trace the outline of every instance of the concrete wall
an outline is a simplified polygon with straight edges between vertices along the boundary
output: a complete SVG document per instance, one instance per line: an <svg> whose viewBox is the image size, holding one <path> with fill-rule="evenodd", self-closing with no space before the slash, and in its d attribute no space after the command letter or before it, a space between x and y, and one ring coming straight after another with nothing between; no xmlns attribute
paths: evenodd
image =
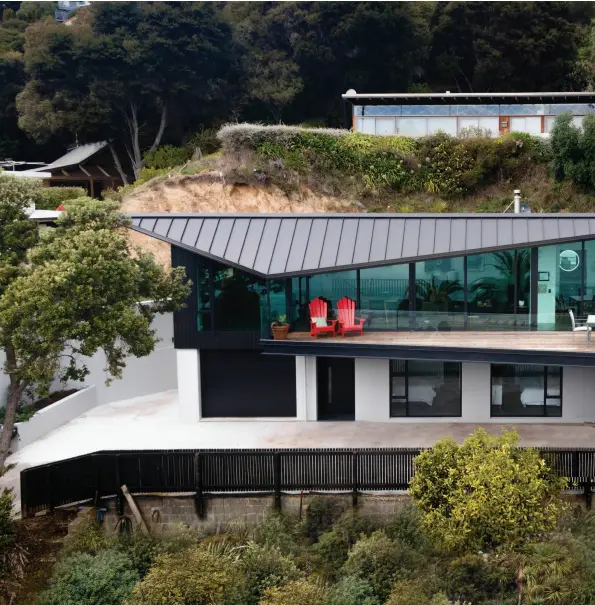
<svg viewBox="0 0 595 605"><path fill-rule="evenodd" d="M27 422L18 423L18 438L14 439L11 448L13 452L26 446L93 408L98 404L96 386L89 386L39 411Z"/></svg>
<svg viewBox="0 0 595 605"><path fill-rule="evenodd" d="M201 527L207 530L213 530L234 522L239 522L253 528L273 512L274 500L273 495L247 494L216 496L211 495L204 497L205 515L201 520L196 513L194 493L171 495L135 495L134 498L145 522L152 533L179 528L180 524L192 527ZM359 513L380 523L389 521L397 511L410 502L410 497L405 493L376 495L372 494L359 494L357 509ZM281 494L281 509L290 515L303 516L314 495L310 494L299 495ZM106 530L113 530L118 520L115 498L104 498L100 506L107 509L104 519ZM353 505L351 495L324 494L324 498L331 498L341 503L346 511ZM134 522L134 517L126 501L124 515Z"/></svg>
<svg viewBox="0 0 595 605"><path fill-rule="evenodd" d="M201 396L200 373L200 352L195 349L180 349L176 350L177 364L177 380L179 411L180 417L183 421L190 422L197 422L201 417Z"/></svg>

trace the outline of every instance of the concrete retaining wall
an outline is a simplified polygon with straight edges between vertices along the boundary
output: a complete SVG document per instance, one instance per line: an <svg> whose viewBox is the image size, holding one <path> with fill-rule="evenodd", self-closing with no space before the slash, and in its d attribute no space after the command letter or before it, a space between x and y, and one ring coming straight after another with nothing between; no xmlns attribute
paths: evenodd
<svg viewBox="0 0 595 605"><path fill-rule="evenodd" d="M252 527L263 521L274 509L274 497L270 495L249 494L217 496L212 495L204 497L205 513L203 520L196 514L194 493L170 495L134 495L135 500L146 523L152 532L157 532L175 528L181 525L211 530L223 527L231 522L240 523ZM401 508L410 501L410 497L404 493L382 495L360 494L358 498L358 512L379 522L388 521ZM283 493L280 506L284 512L297 516L303 515L313 496L312 494L296 495ZM107 508L105 516L105 526L108 531L115 529L118 519L115 498L105 498L100 506ZM346 510L352 506L351 494L347 495L328 494L324 496L341 502ZM135 524L133 515L126 502L124 514Z"/></svg>
<svg viewBox="0 0 595 605"><path fill-rule="evenodd" d="M17 423L18 437L14 439L11 448L13 452L26 446L98 405L97 390L95 386L90 386L70 395L39 411L28 422Z"/></svg>

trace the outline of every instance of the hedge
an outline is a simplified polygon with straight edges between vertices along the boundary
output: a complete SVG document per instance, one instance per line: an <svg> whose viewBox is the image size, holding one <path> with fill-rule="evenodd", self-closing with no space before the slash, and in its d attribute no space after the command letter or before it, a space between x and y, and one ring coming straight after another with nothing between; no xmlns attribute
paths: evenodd
<svg viewBox="0 0 595 605"><path fill-rule="evenodd" d="M524 134L514 133L497 138L477 137L456 138L442 133L420 138L368 135L341 130L292 126L266 126L247 124L225 125L218 133L227 154L248 151L254 153L265 169L282 168L306 175L350 177L359 182L364 190L375 193L383 191L406 192L429 192L448 198L461 197L498 181L522 177L532 165L549 163L551 154L548 143L542 139Z"/></svg>
<svg viewBox="0 0 595 605"><path fill-rule="evenodd" d="M39 187L38 194L35 203L37 209L48 210L55 210L61 204L68 200L79 198L87 196L87 192L84 188L76 187Z"/></svg>

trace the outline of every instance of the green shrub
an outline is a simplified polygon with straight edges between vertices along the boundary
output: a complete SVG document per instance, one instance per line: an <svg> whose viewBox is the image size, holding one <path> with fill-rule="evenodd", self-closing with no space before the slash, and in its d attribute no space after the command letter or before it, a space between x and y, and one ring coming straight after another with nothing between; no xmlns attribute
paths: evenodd
<svg viewBox="0 0 595 605"><path fill-rule="evenodd" d="M577 166L580 161L582 156L580 143L581 134L580 129L573 124L571 113L565 113L560 115L555 120L550 135L550 143L552 151L552 168L555 178L562 180L572 180L576 177Z"/></svg>
<svg viewBox="0 0 595 605"><path fill-rule="evenodd" d="M0 579L10 574L17 578L22 577L27 561L28 553L19 543L13 510L14 502L14 495L12 489L3 488L0 497Z"/></svg>
<svg viewBox="0 0 595 605"><path fill-rule="evenodd" d="M259 544L277 547L284 554L294 553L299 547L298 541L299 535L299 525L295 518L281 512L268 515L264 521L258 524L254 530L254 541Z"/></svg>
<svg viewBox="0 0 595 605"><path fill-rule="evenodd" d="M431 588L425 580L399 580L394 583L387 601L384 605L428 605L431 594Z"/></svg>
<svg viewBox="0 0 595 605"><path fill-rule="evenodd" d="M311 541L315 541L336 522L344 511L344 505L333 497L325 496L314 496L311 500L306 510L303 528L306 535Z"/></svg>
<svg viewBox="0 0 595 605"><path fill-rule="evenodd" d="M40 187L35 203L37 209L54 210L61 204L65 204L69 200L88 196L86 189L78 187L65 187L58 186L54 187Z"/></svg>
<svg viewBox="0 0 595 605"><path fill-rule="evenodd" d="M191 153L187 147L181 147L170 145L164 145L146 153L143 158L147 168L160 170L163 169L170 169L184 164L190 159Z"/></svg>
<svg viewBox="0 0 595 605"><path fill-rule="evenodd" d="M116 537L107 533L100 523L91 518L86 518L81 521L71 529L64 540L62 554L67 555L77 553L83 553L95 555L101 552L115 547L117 543Z"/></svg>
<svg viewBox="0 0 595 605"><path fill-rule="evenodd" d="M358 578L347 576L338 583L329 589L325 605L381 605L380 601L376 596L370 584L365 580Z"/></svg>
<svg viewBox="0 0 595 605"><path fill-rule="evenodd" d="M297 580L280 587L274 587L267 590L260 602L260 605L324 605L325 601L325 590L323 587L306 580Z"/></svg>
<svg viewBox="0 0 595 605"><path fill-rule="evenodd" d="M257 605L266 590L273 587L278 587L301 578L302 574L291 559L283 555L277 547L263 546L250 542L242 552L240 563L240 568L245 578L247 587L247 593L243 605Z"/></svg>
<svg viewBox="0 0 595 605"><path fill-rule="evenodd" d="M477 554L469 554L452 560L444 572L444 580L447 587L446 591L449 598L473 602L480 602L507 594L510 596L514 589L514 575L488 557Z"/></svg>
<svg viewBox="0 0 595 605"><path fill-rule="evenodd" d="M158 558L142 581L137 584L126 605L227 605L237 602L244 590L243 580L231 558L213 554L200 547L195 547L173 554L163 555Z"/></svg>
<svg viewBox="0 0 595 605"><path fill-rule="evenodd" d="M415 550L424 551L429 547L428 539L422 528L422 520L418 510L413 505L406 505L393 516L383 528L388 537L394 540L400 540L402 543Z"/></svg>
<svg viewBox="0 0 595 605"><path fill-rule="evenodd" d="M216 129L210 128L204 128L192 135L186 147L191 158L196 150L200 149L202 155L206 155L214 153L221 148L221 143L217 135Z"/></svg>
<svg viewBox="0 0 595 605"><path fill-rule="evenodd" d="M564 506L560 494L567 481L554 475L536 450L530 448L522 449L518 447L518 435L514 432L507 432L499 437L490 436L480 428L460 446L451 438L440 440L433 448L422 453L415 461L416 472L410 483L410 493L415 500L422 516L424 528L438 546L455 551L488 551L492 549L512 549L553 529Z"/></svg>
<svg viewBox="0 0 595 605"><path fill-rule="evenodd" d="M121 605L130 594L138 579L138 575L125 555L108 549L95 556L85 553L78 553L66 558L59 562L55 569L48 589L40 595L38 603L42 605Z"/></svg>
<svg viewBox="0 0 595 605"><path fill-rule="evenodd" d="M387 598L394 580L408 576L409 570L419 562L418 556L400 542L391 540L382 530L378 530L368 537L363 537L357 541L349 553L347 560L343 566L342 573L368 581L377 597L383 601Z"/></svg>

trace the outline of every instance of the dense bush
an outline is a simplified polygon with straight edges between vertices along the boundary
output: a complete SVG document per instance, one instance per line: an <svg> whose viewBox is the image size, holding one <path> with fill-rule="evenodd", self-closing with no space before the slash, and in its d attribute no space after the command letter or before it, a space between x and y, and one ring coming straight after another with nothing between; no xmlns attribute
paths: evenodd
<svg viewBox="0 0 595 605"><path fill-rule="evenodd" d="M9 489L3 488L0 497L0 579L10 574L17 578L22 576L28 558L28 554L19 543L13 510L14 502L13 490Z"/></svg>
<svg viewBox="0 0 595 605"><path fill-rule="evenodd" d="M441 440L433 448L422 453L415 461L416 471L410 485L410 493L416 501L422 515L424 528L438 546L455 551L470 551L498 549L512 549L553 529L563 508L560 492L566 484L565 480L554 475L535 449L517 447L518 437L515 432L508 432L499 437L490 436L480 428L460 446L451 438Z"/></svg>
<svg viewBox="0 0 595 605"><path fill-rule="evenodd" d="M315 541L336 522L344 511L344 507L339 501L332 498L321 496L314 496L307 507L304 522L304 531L310 540Z"/></svg>
<svg viewBox="0 0 595 605"><path fill-rule="evenodd" d="M61 204L65 204L67 201L87 196L87 192L85 189L78 187L64 187L59 186L55 187L39 187L37 199L35 200L36 208L47 210L55 210Z"/></svg>
<svg viewBox="0 0 595 605"><path fill-rule="evenodd" d="M366 580L350 576L347 576L329 590L325 605L382 605L371 586Z"/></svg>
<svg viewBox="0 0 595 605"><path fill-rule="evenodd" d="M206 155L211 154L217 151L221 148L221 143L217 135L217 130L212 128L204 128L192 135L186 146L191 158L195 153L199 149L202 155Z"/></svg>
<svg viewBox="0 0 595 605"><path fill-rule="evenodd" d="M382 530L378 530L368 537L362 537L351 549L342 570L343 574L353 576L368 581L378 598L384 601L388 595L395 580L404 579L409 575L409 570L419 563L419 560L414 552L398 541L392 540Z"/></svg>
<svg viewBox="0 0 595 605"><path fill-rule="evenodd" d="M325 605L325 589L321 586L306 580L299 580L291 582L280 587L276 587L268 589L261 600L260 605Z"/></svg>
<svg viewBox="0 0 595 605"><path fill-rule="evenodd" d="M257 605L266 590L273 587L278 587L301 578L302 574L291 559L283 555L277 547L271 546L263 546L253 543L249 543L242 552L241 558L239 562L240 569L246 581L247 594L242 605Z"/></svg>
<svg viewBox="0 0 595 605"><path fill-rule="evenodd" d="M145 166L150 169L156 169L158 170L172 168L182 165L190 159L191 153L187 147L181 147L170 145L164 145L148 152L144 156Z"/></svg>
<svg viewBox="0 0 595 605"><path fill-rule="evenodd" d="M391 592L385 605L427 605L432 595L432 589L431 584L424 580L399 580L392 585Z"/></svg>
<svg viewBox="0 0 595 605"><path fill-rule="evenodd" d="M94 556L86 553L79 553L63 559L56 567L48 588L39 598L39 605L121 605L130 594L138 579L138 575L125 554L110 550L106 550Z"/></svg>
<svg viewBox="0 0 595 605"><path fill-rule="evenodd" d="M281 512L271 514L254 529L254 541L259 544L277 547L284 554L295 553L299 548L298 537L299 539L300 529L298 521L294 518Z"/></svg>
<svg viewBox="0 0 595 605"><path fill-rule="evenodd" d="M94 555L106 550L116 547L116 538L105 531L101 524L94 519L90 518L86 518L74 525L69 532L64 541L62 553L66 555L77 553L84 553Z"/></svg>
<svg viewBox="0 0 595 605"><path fill-rule="evenodd" d="M230 557L214 554L203 548L195 547L173 554L160 556L142 581L137 584L129 598L128 605L210 605L230 605L237 602L244 591L244 582L238 568Z"/></svg>
<svg viewBox="0 0 595 605"><path fill-rule="evenodd" d="M397 192L428 192L448 198L462 197L495 182L524 176L533 164L546 164L550 161L549 144L541 139L527 135L508 135L497 138L479 137L457 138L442 134L419 138L396 136L378 136L331 129L309 129L297 127L241 124L223 127L218 134L226 151L230 153L249 150L271 167L282 167L307 175L316 174L322 177L350 177L360 183L364 193Z"/></svg>

